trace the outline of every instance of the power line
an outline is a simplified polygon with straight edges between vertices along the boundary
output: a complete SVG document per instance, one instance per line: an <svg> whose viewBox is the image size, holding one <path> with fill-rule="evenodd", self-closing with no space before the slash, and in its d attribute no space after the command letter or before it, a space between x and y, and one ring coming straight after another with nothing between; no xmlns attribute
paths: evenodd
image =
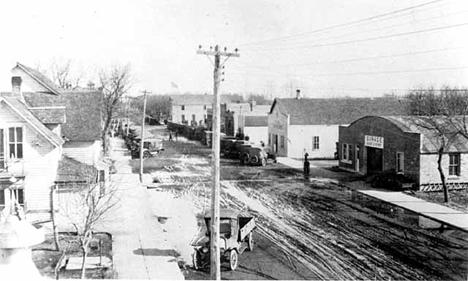
<svg viewBox="0 0 468 281"><path fill-rule="evenodd" d="M310 31L293 35L286 36L268 39L259 41L240 44L242 46L252 45L256 44L269 42L287 39L298 37L330 30L348 26L357 24L358 23L364 22L380 18L410 10L416 9L425 6L433 4L443 0L435 0L418 5L396 10L382 14L377 15L362 19L342 24L335 25L320 29Z"/></svg>
<svg viewBox="0 0 468 281"><path fill-rule="evenodd" d="M317 65L328 64L341 63L354 62L370 60L399 57L418 55L431 53L448 51L464 49L467 47L455 47L453 48L432 49L428 50L420 51L404 53L388 55L375 56L356 58L352 59L338 60L327 61L313 62L297 64L270 65L265 67L271 68L272 67L291 67L304 66ZM252 64L242 64L245 65L252 66Z"/></svg>
<svg viewBox="0 0 468 281"><path fill-rule="evenodd" d="M297 49L322 47L342 45L348 44L365 42L396 37L415 34L428 32L435 31L452 28L467 26L468 22L464 22L466 23L454 24L456 25L441 26L433 28L419 30L408 32L394 34L367 38L354 40L345 41L330 43L323 44L307 45L293 47L287 48L272 48L256 49L262 52L270 50L270 51L287 50Z"/></svg>
<svg viewBox="0 0 468 281"><path fill-rule="evenodd" d="M432 68L421 69L407 70L386 71L370 72L364 72L342 73L337 73L319 74L297 75L294 76L307 77L311 76L316 77L339 76L345 76L364 75L368 75L391 74L412 73L423 72L436 71L457 70L464 69L468 69L468 66L462 66L458 67L454 67ZM244 75L246 74L256 76L269 76L274 75L266 73L264 74L257 73L251 74L253 73L240 72L236 73L235 71L230 74L239 75ZM287 74L276 72L276 75L285 75Z"/></svg>
<svg viewBox="0 0 468 281"><path fill-rule="evenodd" d="M458 11L440 16L424 18L424 19L417 20L413 20L410 22L408 22L397 24L386 26L380 28L372 29L368 29L368 30L349 33L326 37L319 38L315 40L310 41L293 42L295 43L290 44L287 46L282 46L272 47L275 49L288 47L289 48L300 47L304 45L304 44L308 44L318 42L322 42L322 41L331 39L338 38L342 39L344 37L361 34L366 33L370 33L374 32L388 29L400 26L402 26L410 24L414 24L416 22L422 22L426 21L439 19L444 18L451 16L468 12L468 10L464 10L462 11Z"/></svg>

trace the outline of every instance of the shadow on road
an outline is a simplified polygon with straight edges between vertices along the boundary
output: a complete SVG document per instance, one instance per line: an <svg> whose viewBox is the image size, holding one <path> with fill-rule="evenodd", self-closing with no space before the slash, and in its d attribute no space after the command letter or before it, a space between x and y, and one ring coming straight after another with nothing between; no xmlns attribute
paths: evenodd
<svg viewBox="0 0 468 281"><path fill-rule="evenodd" d="M133 251L133 253L137 255L156 256L166 256L179 257L180 255L180 253L172 249L156 249L158 248L150 249L144 249L140 248Z"/></svg>

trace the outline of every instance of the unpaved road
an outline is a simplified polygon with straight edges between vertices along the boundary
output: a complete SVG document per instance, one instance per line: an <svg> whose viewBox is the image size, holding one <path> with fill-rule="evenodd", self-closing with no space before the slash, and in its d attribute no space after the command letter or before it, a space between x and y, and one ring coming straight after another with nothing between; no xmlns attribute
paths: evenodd
<svg viewBox="0 0 468 281"><path fill-rule="evenodd" d="M222 187L221 202L223 206L250 212L257 218L256 247L253 252L246 252L240 256L240 267L232 273L223 267L222 279L308 279L335 280L339 279L406 280L467 280L468 244L465 235L464 240L421 229L377 213L351 201L351 191L335 181L326 179L312 180L302 178L300 173L281 165L270 165L266 167L240 166L237 161L222 159ZM145 170L154 176L158 190L165 190L194 204L200 215L209 205L210 171L208 149L196 143L180 140L176 142L165 142L166 152L162 155L145 161ZM198 272L186 267L184 272L186 279L209 279L209 270ZM152 131L159 135L163 131Z"/></svg>

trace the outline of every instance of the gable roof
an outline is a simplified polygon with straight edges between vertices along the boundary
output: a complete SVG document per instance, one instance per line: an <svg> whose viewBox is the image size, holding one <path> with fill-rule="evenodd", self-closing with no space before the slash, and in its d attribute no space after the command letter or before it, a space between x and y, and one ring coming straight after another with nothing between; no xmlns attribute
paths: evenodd
<svg viewBox="0 0 468 281"><path fill-rule="evenodd" d="M48 92L58 95L60 94L62 90L56 84L43 74L36 70L32 68L26 66L18 62L15 68L19 68L25 72L32 78L37 82L50 91Z"/></svg>
<svg viewBox="0 0 468 281"><path fill-rule="evenodd" d="M3 96L5 97L0 97L0 102L4 102L8 105L35 129L55 146L59 146L64 143L63 139L56 134L50 130L42 123L28 110L27 106L14 97L9 97Z"/></svg>
<svg viewBox="0 0 468 281"><path fill-rule="evenodd" d="M65 107L31 107L27 109L35 116L44 124L62 124L66 122L66 118Z"/></svg>
<svg viewBox="0 0 468 281"><path fill-rule="evenodd" d="M29 105L33 107L52 106L65 106L66 123L62 124L62 135L72 141L91 141L100 140L101 136L102 109L103 95L101 91L64 91L57 95L52 95L44 93L23 93L24 98Z"/></svg>
<svg viewBox="0 0 468 281"><path fill-rule="evenodd" d="M439 138L438 133L435 129L431 129L431 122L436 122L441 125L449 132L456 132L457 129L453 123L447 121L447 119L443 116L430 116L432 117L424 116L382 116L380 117L392 123L402 131L408 133L420 133L423 137L421 151L423 153L436 153L439 149ZM468 152L468 139L460 134L453 134L450 141L449 146L446 150L446 152ZM461 115L459 119L455 118L454 122L461 122Z"/></svg>
<svg viewBox="0 0 468 281"><path fill-rule="evenodd" d="M56 178L56 183L92 183L96 182L97 178L98 172L96 168L90 165L85 164L66 156L62 155L61 159L59 161L57 173Z"/></svg>
<svg viewBox="0 0 468 281"><path fill-rule="evenodd" d="M245 116L244 122L244 126L247 127L268 127L268 116L264 115L266 116Z"/></svg>
<svg viewBox="0 0 468 281"><path fill-rule="evenodd" d="M330 125L349 124L355 120L368 115L404 115L403 109L398 99L394 98L341 98L319 99L299 98L301 99L291 98L275 99L271 107L270 114L277 108L281 113L290 115L290 125Z"/></svg>

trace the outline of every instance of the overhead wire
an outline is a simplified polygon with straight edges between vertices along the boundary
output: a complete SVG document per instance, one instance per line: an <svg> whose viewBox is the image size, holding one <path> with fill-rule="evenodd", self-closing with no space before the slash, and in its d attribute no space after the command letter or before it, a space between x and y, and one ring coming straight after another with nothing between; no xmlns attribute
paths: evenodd
<svg viewBox="0 0 468 281"><path fill-rule="evenodd" d="M372 41L403 36L416 34L435 31L447 29L467 26L468 22L464 22L458 24L448 25L412 31L380 36L371 37L367 38L351 40L329 43L310 45L302 45L290 47L280 48L282 47L278 47L250 50L253 51L263 52L267 51L290 50L325 47L342 45Z"/></svg>
<svg viewBox="0 0 468 281"><path fill-rule="evenodd" d="M289 46L281 46L283 45L271 47L271 49L276 49L274 50L280 49L291 48L291 49L304 46L304 44L319 43L330 39L341 38L356 35L365 34L385 30L401 26L405 26L405 25L418 23L427 21L432 20L432 21L445 18L456 15L461 14L468 12L468 10L461 10L463 11L458 11L440 16L424 18L425 19L412 20L408 22L398 24L390 25L378 28L369 29L364 31L360 30L356 32L331 36L323 38L318 38L313 40L298 42L290 43ZM260 48L256 51L262 51L269 48L265 47L266 48ZM247 49L245 51L254 51L257 49Z"/></svg>
<svg viewBox="0 0 468 281"><path fill-rule="evenodd" d="M397 14L405 11L412 10L425 6L444 1L442 0L436 0L434 1L426 2L421 4L408 7L377 15L358 20L353 21L341 24L334 25L324 28L314 30L297 34L267 39L258 41L250 42L239 44L239 46L244 46L257 44L262 43L275 41L287 39L294 38L302 36L321 32L335 29L353 25L360 23L369 21L388 16L393 14Z"/></svg>

